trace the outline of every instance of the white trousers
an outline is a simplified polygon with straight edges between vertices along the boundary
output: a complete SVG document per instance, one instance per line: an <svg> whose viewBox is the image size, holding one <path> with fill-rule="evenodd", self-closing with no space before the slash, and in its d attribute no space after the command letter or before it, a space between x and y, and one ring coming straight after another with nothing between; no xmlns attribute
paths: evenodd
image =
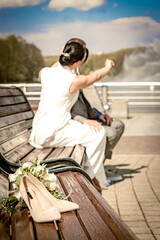
<svg viewBox="0 0 160 240"><path fill-rule="evenodd" d="M47 140L47 145L44 146L47 147L53 146L56 147L70 146L73 146L77 144L80 144L86 148L86 152L87 158L85 165L85 170L91 178L92 180L95 176L101 183L103 183L107 181L105 173L103 164L106 145L106 135L104 127L100 132L96 132L93 130L91 130L87 124L82 124L76 121L71 119L67 125L55 133L54 137Z"/></svg>

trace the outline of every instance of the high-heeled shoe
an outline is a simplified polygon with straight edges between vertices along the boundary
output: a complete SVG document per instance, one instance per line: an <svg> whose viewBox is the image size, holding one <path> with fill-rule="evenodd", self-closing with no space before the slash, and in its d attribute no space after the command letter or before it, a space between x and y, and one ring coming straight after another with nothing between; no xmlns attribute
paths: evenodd
<svg viewBox="0 0 160 240"><path fill-rule="evenodd" d="M67 200L58 199L53 196L46 188L37 178L32 175L28 173L27 174L27 175L32 182L39 188L37 189L40 189L44 192L46 196L52 203L55 208L57 208L60 213L71 211L79 209L79 205L73 202L71 202Z"/></svg>
<svg viewBox="0 0 160 240"><path fill-rule="evenodd" d="M30 179L27 175L26 173L21 179L20 190L21 197L23 198L27 205L30 211L31 215L36 222L48 222L56 220L58 220L62 217L61 216L59 212L53 205L51 201L45 196L45 191L44 193L43 189L39 189Z"/></svg>

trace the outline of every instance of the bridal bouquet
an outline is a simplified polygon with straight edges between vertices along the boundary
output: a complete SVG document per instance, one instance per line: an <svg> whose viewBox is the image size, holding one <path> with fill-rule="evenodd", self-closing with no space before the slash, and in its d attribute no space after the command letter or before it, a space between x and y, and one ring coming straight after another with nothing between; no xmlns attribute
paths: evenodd
<svg viewBox="0 0 160 240"><path fill-rule="evenodd" d="M41 182L43 183L43 184L53 196L59 199L63 199L64 198L62 193L56 181L56 177L54 173L48 173L48 169L46 169L46 165L44 164L40 165L40 164L41 163L36 160L34 163L28 162L22 164L20 163L21 166L18 168L14 174L9 174L9 180L12 186L12 196L9 197L4 199L0 204L0 208L5 208L8 212L13 213L13 211L18 202L21 200L20 192L19 192L21 180L22 176L27 172L31 174L35 177Z"/></svg>

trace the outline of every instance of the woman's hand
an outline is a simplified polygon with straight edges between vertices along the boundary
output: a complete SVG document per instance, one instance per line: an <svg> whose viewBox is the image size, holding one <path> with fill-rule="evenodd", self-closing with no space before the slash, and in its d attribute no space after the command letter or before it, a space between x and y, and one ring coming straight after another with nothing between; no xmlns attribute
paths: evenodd
<svg viewBox="0 0 160 240"><path fill-rule="evenodd" d="M106 59L105 63L105 67L109 70L108 71L113 67L114 67L114 62L112 60L108 59Z"/></svg>
<svg viewBox="0 0 160 240"><path fill-rule="evenodd" d="M99 132L103 129L102 128L101 124L97 121L95 120L85 119L83 123L84 124L90 125L89 126L92 131Z"/></svg>

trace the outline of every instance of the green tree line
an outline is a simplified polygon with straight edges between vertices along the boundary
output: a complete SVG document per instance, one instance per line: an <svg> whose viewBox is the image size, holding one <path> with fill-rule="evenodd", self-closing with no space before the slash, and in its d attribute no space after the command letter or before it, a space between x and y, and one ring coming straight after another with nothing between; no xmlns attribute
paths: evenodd
<svg viewBox="0 0 160 240"><path fill-rule="evenodd" d="M41 68L44 67L44 61L40 50L33 44L28 43L20 36L11 35L6 38L0 38L0 83L6 83L27 82L33 82L35 78L36 79L37 79L38 73Z"/></svg>

